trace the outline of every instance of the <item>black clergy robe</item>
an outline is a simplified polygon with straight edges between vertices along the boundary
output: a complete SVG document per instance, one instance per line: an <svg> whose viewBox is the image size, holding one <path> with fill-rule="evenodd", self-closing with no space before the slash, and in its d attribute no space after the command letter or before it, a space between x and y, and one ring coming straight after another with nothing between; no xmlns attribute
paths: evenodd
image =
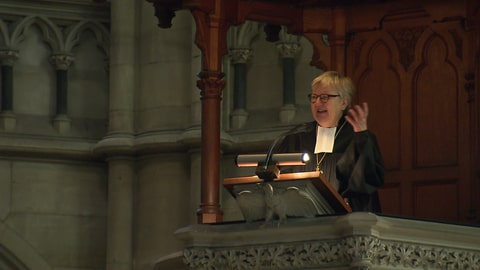
<svg viewBox="0 0 480 270"><path fill-rule="evenodd" d="M349 204L353 211L381 212L381 209L377 189L384 184L384 165L382 156L375 135L369 131L358 132L354 132L352 126L342 117L338 124L332 153L326 153L324 158L320 165L320 169L332 185ZM321 160L324 153L313 154L316 142L317 124L314 120L313 122L305 123L302 129L286 136L280 144L275 152L278 153L307 152L310 156L310 160L304 166L280 167L282 173L307 171L315 171L317 162ZM339 128L344 124L343 128Z"/></svg>

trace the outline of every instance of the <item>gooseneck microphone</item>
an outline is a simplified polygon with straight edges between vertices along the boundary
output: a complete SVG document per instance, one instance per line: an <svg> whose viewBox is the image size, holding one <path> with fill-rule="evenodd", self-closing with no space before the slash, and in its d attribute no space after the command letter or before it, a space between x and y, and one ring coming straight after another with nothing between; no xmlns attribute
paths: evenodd
<svg viewBox="0 0 480 270"><path fill-rule="evenodd" d="M263 164L259 163L256 172L257 176L265 180L269 179L278 178L279 170L277 166L276 161L271 158L274 156L274 151L278 144L280 142L290 135L297 133L302 130L306 130L307 123L302 123L287 131L283 133L274 140L269 149L267 153ZM300 152L302 161L305 162L305 158L309 159L306 157Z"/></svg>

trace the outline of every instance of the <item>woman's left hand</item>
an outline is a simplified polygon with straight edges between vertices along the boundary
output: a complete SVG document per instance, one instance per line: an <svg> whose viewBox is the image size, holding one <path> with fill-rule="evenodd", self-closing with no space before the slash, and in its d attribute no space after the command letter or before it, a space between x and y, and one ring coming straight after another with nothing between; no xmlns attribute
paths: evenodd
<svg viewBox="0 0 480 270"><path fill-rule="evenodd" d="M368 105L366 102L365 102L360 105L355 105L350 109L349 109L345 119L353 126L354 132L359 132L367 130Z"/></svg>

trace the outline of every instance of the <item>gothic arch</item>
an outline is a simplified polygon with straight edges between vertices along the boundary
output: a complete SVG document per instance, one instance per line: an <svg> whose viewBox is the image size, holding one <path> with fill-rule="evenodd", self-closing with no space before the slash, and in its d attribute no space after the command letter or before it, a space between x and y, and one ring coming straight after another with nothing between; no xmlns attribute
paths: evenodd
<svg viewBox="0 0 480 270"><path fill-rule="evenodd" d="M67 29L65 39L65 50L71 52L74 47L78 45L81 39L82 34L87 31L91 31L93 34L97 42L97 46L102 49L108 59L109 53L109 34L108 30L104 26L99 23L91 21L82 21L73 25Z"/></svg>
<svg viewBox="0 0 480 270"><path fill-rule="evenodd" d="M425 41L422 45L421 63L415 70L412 88L414 92L415 137L414 138L415 155L414 166L418 168L422 168L446 166L457 166L459 162L458 146L459 134L457 121L460 108L458 103L459 93L459 84L461 79L457 71L461 70L461 64L455 63L455 57L449 46L445 36L433 32L429 33ZM429 133L428 130L439 130L443 127L457 127L442 131L442 136L437 133ZM454 117L448 117L448 115L457 115ZM429 111L423 108L430 107ZM438 104L443 104L440 106L434 106ZM434 81L429 78L436 78Z"/></svg>
<svg viewBox="0 0 480 270"><path fill-rule="evenodd" d="M18 45L24 38L24 34L27 29L33 25L35 25L39 27L43 36L43 40L49 45L53 52L59 52L64 50L64 46L62 38L62 34L59 28L51 21L47 18L42 17L38 16L29 16L14 24L12 33L11 38L11 43L12 47L18 46Z"/></svg>
<svg viewBox="0 0 480 270"><path fill-rule="evenodd" d="M230 48L241 48L243 49L250 48L252 42L258 35L261 27L260 23L252 21L246 21L242 25L230 27L227 35L228 37L228 44Z"/></svg>
<svg viewBox="0 0 480 270"><path fill-rule="evenodd" d="M388 170L400 170L402 161L401 156L402 143L401 136L401 127L398 121L384 121L385 118L390 119L400 119L402 108L402 79L404 75L404 67L399 60L401 53L395 42L389 34L377 32L368 32L355 35L348 49L350 66L348 68L356 87L355 102L359 102L368 101L372 115L369 119L369 127L376 131L375 132L382 148L386 144L391 151L384 153L383 157L386 162ZM388 102L388 106L384 105Z"/></svg>

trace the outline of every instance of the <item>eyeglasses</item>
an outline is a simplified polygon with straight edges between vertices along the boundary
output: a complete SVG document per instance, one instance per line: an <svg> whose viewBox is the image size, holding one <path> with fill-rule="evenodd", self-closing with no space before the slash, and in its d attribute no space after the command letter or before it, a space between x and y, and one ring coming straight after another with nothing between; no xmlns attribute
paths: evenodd
<svg viewBox="0 0 480 270"><path fill-rule="evenodd" d="M308 97L311 103L315 103L317 101L318 97L322 103L324 103L328 102L329 99L334 97L338 97L341 95L337 94L336 95L330 94L322 94L318 95L314 94L308 94Z"/></svg>

